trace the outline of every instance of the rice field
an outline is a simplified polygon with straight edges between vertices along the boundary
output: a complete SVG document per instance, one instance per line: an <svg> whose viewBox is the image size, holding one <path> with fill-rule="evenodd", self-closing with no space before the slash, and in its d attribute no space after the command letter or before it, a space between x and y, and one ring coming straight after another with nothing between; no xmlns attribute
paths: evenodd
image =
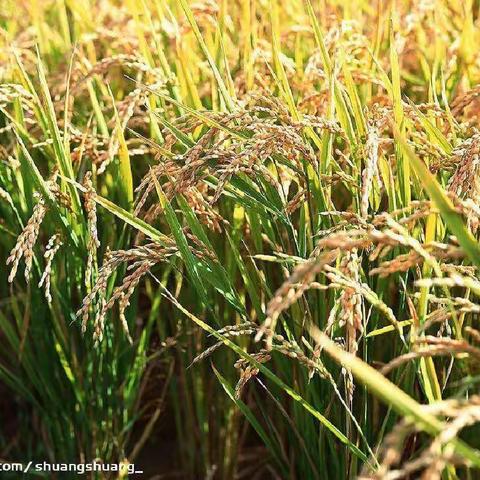
<svg viewBox="0 0 480 480"><path fill-rule="evenodd" d="M480 2L476 0L198 0L0 0L0 476L7 478L44 478L234 480L381 480L474 480L480 478L480 53ZM59 465L82 465L75 471Z"/></svg>

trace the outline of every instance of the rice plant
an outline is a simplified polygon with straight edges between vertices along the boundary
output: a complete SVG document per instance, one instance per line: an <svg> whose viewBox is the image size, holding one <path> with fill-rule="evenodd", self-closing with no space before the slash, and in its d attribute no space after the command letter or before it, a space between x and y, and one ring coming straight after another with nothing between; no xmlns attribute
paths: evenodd
<svg viewBox="0 0 480 480"><path fill-rule="evenodd" d="M119 464L123 469L86 472L87 478L238 479L480 479L480 272L480 56L480 3L476 0L361 0L354 2L331 0L204 0L1 0L0 21L0 465L29 464ZM28 472L44 478L77 478L78 472L40 469ZM144 474L130 475L130 464Z"/></svg>

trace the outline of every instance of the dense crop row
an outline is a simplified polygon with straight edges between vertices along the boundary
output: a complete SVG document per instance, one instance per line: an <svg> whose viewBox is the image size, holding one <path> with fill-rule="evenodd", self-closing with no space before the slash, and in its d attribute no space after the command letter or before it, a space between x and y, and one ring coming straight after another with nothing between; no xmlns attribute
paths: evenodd
<svg viewBox="0 0 480 480"><path fill-rule="evenodd" d="M0 453L1 461L131 462L162 478L219 479L478 478L480 465L479 425L480 293L479 199L480 135L478 129L480 67L478 1L416 0L339 2L334 0L254 0L189 2L185 0L3 1L0 11Z"/></svg>

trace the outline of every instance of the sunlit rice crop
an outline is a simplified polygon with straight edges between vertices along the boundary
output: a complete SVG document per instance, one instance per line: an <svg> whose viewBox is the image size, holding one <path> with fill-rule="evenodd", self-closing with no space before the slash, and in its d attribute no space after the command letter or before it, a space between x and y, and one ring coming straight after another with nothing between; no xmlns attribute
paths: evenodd
<svg viewBox="0 0 480 480"><path fill-rule="evenodd" d="M134 465L146 478L229 479L476 479L480 474L480 404L478 394L480 367L480 204L480 56L480 3L475 0L386 0L347 2L331 0L212 0L201 2L185 0L4 0L0 8L0 448L1 463L29 465L42 463ZM88 472L89 478L119 478L117 473Z"/></svg>

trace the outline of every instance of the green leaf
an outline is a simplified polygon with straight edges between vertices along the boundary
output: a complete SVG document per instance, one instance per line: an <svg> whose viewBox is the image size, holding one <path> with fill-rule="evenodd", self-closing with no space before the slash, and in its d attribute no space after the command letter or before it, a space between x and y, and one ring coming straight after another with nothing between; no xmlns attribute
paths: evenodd
<svg viewBox="0 0 480 480"><path fill-rule="evenodd" d="M46 110L44 115L47 121L49 133L52 139L55 156L60 172L63 176L74 180L75 178L69 150L65 148L65 145L60 133L53 104L48 86L42 61L39 51L37 49L37 69L40 82L42 97L46 106ZM80 201L78 193L74 187L70 185L69 186L73 204L72 207L74 212L82 219Z"/></svg>
<svg viewBox="0 0 480 480"><path fill-rule="evenodd" d="M251 410L242 400L235 397L234 389L229 384L226 380L215 367L212 363L211 366L217 378L230 399L233 401L257 433L267 448L274 457L283 470L285 467L279 457L277 450L268 435Z"/></svg>
<svg viewBox="0 0 480 480"><path fill-rule="evenodd" d="M118 154L119 160L118 176L119 180L119 186L122 193L122 203L125 209L130 210L133 204L133 182L129 151L125 139L123 126L118 115L113 94L109 88L110 93L114 109L114 113L116 126L115 129L117 136L117 140L119 143L119 150Z"/></svg>
<svg viewBox="0 0 480 480"><path fill-rule="evenodd" d="M225 84L212 56L209 51L200 31L194 16L186 0L179 0L184 11L188 21L193 31L199 45L209 64L214 76L221 94L229 111L233 111L235 107L235 104Z"/></svg>
<svg viewBox="0 0 480 480"><path fill-rule="evenodd" d="M175 239L176 244L178 248L194 287L198 292L201 300L205 306L209 306L209 302L206 290L199 274L199 260L192 254L191 249L183 232L182 228L170 203L166 197L155 175L151 172L151 178L154 183L159 200L172 234Z"/></svg>
<svg viewBox="0 0 480 480"><path fill-rule="evenodd" d="M31 175L32 181L35 186L41 194L53 214L57 217L58 223L63 229L67 236L71 240L73 245L77 248L79 247L79 240L74 230L60 210L58 203L48 187L26 147L18 133L14 130L17 140L23 154L20 158L20 162L26 162L25 170Z"/></svg>
<svg viewBox="0 0 480 480"><path fill-rule="evenodd" d="M217 258L215 261L207 257L199 263L200 275L213 286L242 316L246 315L245 307L239 299L225 269ZM213 252L215 252L201 224L183 196L179 194L176 198L179 205L185 217L186 222L194 235L196 236Z"/></svg>

